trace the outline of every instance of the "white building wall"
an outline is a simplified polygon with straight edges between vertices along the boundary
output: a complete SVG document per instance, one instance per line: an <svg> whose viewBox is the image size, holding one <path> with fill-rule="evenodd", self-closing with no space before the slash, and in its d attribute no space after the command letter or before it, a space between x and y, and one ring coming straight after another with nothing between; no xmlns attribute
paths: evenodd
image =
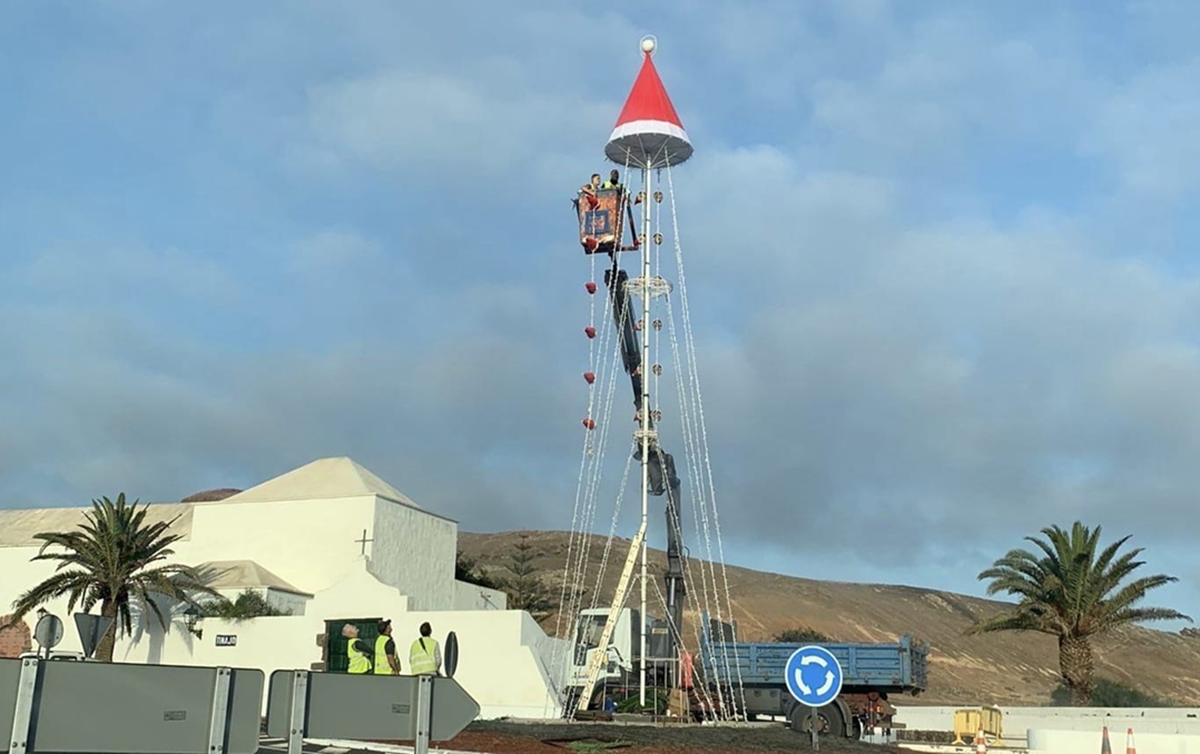
<svg viewBox="0 0 1200 754"><path fill-rule="evenodd" d="M375 505L372 526L374 542L370 546L371 571L383 582L399 589L409 597L414 608L435 610L450 609L456 606L457 597L454 577L457 548L457 523L435 516L425 511L377 497Z"/></svg>
<svg viewBox="0 0 1200 754"><path fill-rule="evenodd" d="M53 575L57 563L46 561L30 561L39 552L37 547L0 547L0 618L10 613L12 603L26 590ZM81 648L75 628L67 610L67 599L61 599L48 602L42 607L64 620L64 639L57 649L70 652L80 652ZM32 613L25 618L31 632L36 621L36 615ZM37 648L36 641L32 647Z"/></svg>
<svg viewBox="0 0 1200 754"><path fill-rule="evenodd" d="M459 648L459 660L455 678L481 706L481 719L503 717L542 718L559 716L560 709L557 699L558 684L552 684L547 671L551 661L541 655L554 640L548 640L527 612L506 611L434 611L409 613L394 620L393 629L403 668L408 668L409 649L418 636L421 622L429 621L434 637L442 643L450 630L456 632Z"/></svg>
<svg viewBox="0 0 1200 754"><path fill-rule="evenodd" d="M1040 754L1094 754L1102 749L1102 729L1096 728L1088 731L1075 731L1030 729L1028 737L1028 751ZM1184 734L1145 733L1135 726L1134 736L1137 749L1144 753L1157 754L1200 754L1200 735ZM1126 728L1115 729L1110 726L1109 731L1110 746L1113 751L1120 751L1125 748Z"/></svg>
<svg viewBox="0 0 1200 754"><path fill-rule="evenodd" d="M313 593L326 589L345 575L361 557L361 546L357 542L365 528L370 538L375 525L375 495L361 497L297 501L230 503L223 501L193 505L191 534L174 545L175 555L170 561L195 566L203 562L251 558L302 591ZM54 573L55 562L30 560L38 553L38 547L0 547L0 615L4 614L20 593ZM60 616L66 616L64 601L45 606ZM453 590L448 584L444 590L447 608L452 601Z"/></svg>
<svg viewBox="0 0 1200 754"><path fill-rule="evenodd" d="M232 602L236 601L241 594L248 590L264 598L267 604L294 616L304 614L306 605L310 601L311 597L266 587L256 587L254 588L240 588L220 589L216 590L218 595ZM200 601L203 603L203 597Z"/></svg>
<svg viewBox="0 0 1200 754"><path fill-rule="evenodd" d="M434 638L443 644L449 631L456 632L461 653L455 678L480 705L482 719L510 716L541 718L558 716L557 685L552 683L547 669L551 666L550 652L561 651L562 642L547 637L528 613L504 610L424 611L410 613L404 596L369 573L361 560L357 568L329 589L314 596L303 616L265 617L238 622L208 618L201 622L202 639L187 632L181 609L172 610L169 628L164 634L155 621L140 619L132 637L118 639L114 660L129 662L259 668L268 676L277 669L309 669L323 657L318 638L325 630L325 620L358 619L378 616L391 618L402 668L409 668L409 648L418 635L421 622L430 622ZM62 650L79 651L77 632L68 624ZM236 646L216 646L216 636L236 636ZM50 605L51 611L70 621L64 605Z"/></svg>
<svg viewBox="0 0 1200 754"><path fill-rule="evenodd" d="M292 616L304 615L308 604L312 598L296 594L273 589L265 589L265 596L268 604L281 610Z"/></svg>
<svg viewBox="0 0 1200 754"><path fill-rule="evenodd" d="M1001 706L1002 726L1006 737L1023 738L1027 729L1084 730L1099 730L1101 726L1118 727L1123 731L1131 725L1135 728L1152 724L1154 732L1186 732L1200 735L1200 708L1192 707L1170 708L1127 708L1015 707ZM890 700L897 708L896 721L913 730L949 731L953 730L953 718L955 709L978 708L978 704L965 703L957 706L913 706L898 704L895 696Z"/></svg>
<svg viewBox="0 0 1200 754"><path fill-rule="evenodd" d="M454 584L454 600L452 610L505 610L507 603L507 596L504 592L456 580Z"/></svg>
<svg viewBox="0 0 1200 754"><path fill-rule="evenodd" d="M169 622L165 632L152 616L135 615L133 635L118 638L114 653L116 661L193 665L220 665L262 669L267 675L279 669L309 668L323 656L317 637L325 631L325 620L392 617L403 666L408 667L408 649L421 622L429 621L439 642L453 629L459 638L461 654L456 678L481 705L483 717L558 715L557 688L549 670L562 642L548 638L527 613L505 610L505 594L454 580L458 524L414 508L371 495L318 500L199 503L193 507L190 535L176 544L173 562L195 565L208 561L251 559L314 597L303 601L304 614L236 622L207 619L201 622L202 638L189 633L180 605L166 612ZM7 606L24 590L53 574L56 563L32 561L37 547L0 547L0 606ZM65 600L56 600L44 606L67 624L60 651L77 652L82 649ZM370 558L362 557L358 540L365 530L373 542L366 544ZM216 646L216 636L236 636L236 646ZM25 618L32 628L35 616Z"/></svg>
<svg viewBox="0 0 1200 754"><path fill-rule="evenodd" d="M226 501L195 504L190 540L176 545L177 561L190 565L208 561L252 559L302 591L312 593L326 589L342 577L361 552L361 546L357 541L365 529L369 538L373 536L375 499L374 495L362 497L295 501L232 503Z"/></svg>

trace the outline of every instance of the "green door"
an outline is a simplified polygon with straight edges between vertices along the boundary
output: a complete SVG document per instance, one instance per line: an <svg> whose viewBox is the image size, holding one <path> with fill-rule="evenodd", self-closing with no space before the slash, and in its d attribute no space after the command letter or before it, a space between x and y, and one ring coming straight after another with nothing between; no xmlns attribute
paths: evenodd
<svg viewBox="0 0 1200 754"><path fill-rule="evenodd" d="M373 650L375 642L378 636L378 623L383 619L379 618L350 618L344 619L329 620L325 621L326 644L324 653L326 665L325 672L346 673L348 669L347 639L342 636L342 629L345 624L350 623L356 625L359 631L358 638Z"/></svg>

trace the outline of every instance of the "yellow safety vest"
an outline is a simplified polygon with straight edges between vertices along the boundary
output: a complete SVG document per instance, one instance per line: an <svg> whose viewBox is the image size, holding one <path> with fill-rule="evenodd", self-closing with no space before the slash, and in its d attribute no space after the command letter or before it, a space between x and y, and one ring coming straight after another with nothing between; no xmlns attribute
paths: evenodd
<svg viewBox="0 0 1200 754"><path fill-rule="evenodd" d="M347 639L347 652L349 659L349 663L348 672L352 674L365 674L369 672L371 668L371 664L366 654L358 650L355 645L356 639Z"/></svg>
<svg viewBox="0 0 1200 754"><path fill-rule="evenodd" d="M410 652L410 671L412 675L430 675L435 674L437 670L436 657L435 653L438 645L435 639L423 637L413 642Z"/></svg>
<svg viewBox="0 0 1200 754"><path fill-rule="evenodd" d="M375 647L374 670L375 674L392 675L392 669L387 657L386 648L386 644L391 638L385 635L382 635L377 638Z"/></svg>
<svg viewBox="0 0 1200 754"><path fill-rule="evenodd" d="M606 190L619 189L623 187L621 183L614 183L610 181L606 181L602 186L602 190Z"/></svg>

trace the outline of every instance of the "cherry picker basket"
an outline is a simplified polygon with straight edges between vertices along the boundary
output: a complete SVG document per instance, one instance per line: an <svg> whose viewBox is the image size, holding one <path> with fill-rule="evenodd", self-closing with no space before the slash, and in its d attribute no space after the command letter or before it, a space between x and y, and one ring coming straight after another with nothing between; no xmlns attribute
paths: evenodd
<svg viewBox="0 0 1200 754"><path fill-rule="evenodd" d="M626 230L634 227L632 212L625 189L599 189L594 196L583 194L579 197L578 208L580 231L580 242L586 254L636 250L639 246L635 234Z"/></svg>

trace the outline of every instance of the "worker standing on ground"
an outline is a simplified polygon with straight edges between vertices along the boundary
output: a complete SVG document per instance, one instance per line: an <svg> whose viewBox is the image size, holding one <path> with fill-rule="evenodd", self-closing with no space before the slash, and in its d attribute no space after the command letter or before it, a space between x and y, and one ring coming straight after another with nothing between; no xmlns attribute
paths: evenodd
<svg viewBox="0 0 1200 754"><path fill-rule="evenodd" d="M413 675L436 675L441 667L442 660L440 648L437 641L431 638L432 629L429 623L425 622L420 625L420 636L412 645L410 652L410 670Z"/></svg>
<svg viewBox="0 0 1200 754"><path fill-rule="evenodd" d="M396 655L395 643L392 638L391 619L381 621L378 625L378 636L375 646L375 652L374 671L376 675L400 675L401 665Z"/></svg>
<svg viewBox="0 0 1200 754"><path fill-rule="evenodd" d="M356 625L348 623L343 626L342 633L347 640L347 653L349 661L348 672L352 674L366 674L370 672L372 664L373 651L365 642L358 638L359 631Z"/></svg>

